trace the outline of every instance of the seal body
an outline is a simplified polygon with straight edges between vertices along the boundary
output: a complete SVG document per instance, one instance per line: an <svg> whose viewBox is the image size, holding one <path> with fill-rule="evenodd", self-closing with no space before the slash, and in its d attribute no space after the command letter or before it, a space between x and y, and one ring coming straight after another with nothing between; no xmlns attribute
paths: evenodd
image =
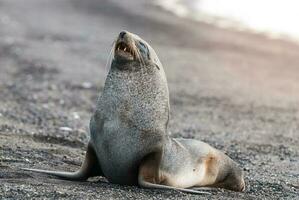
<svg viewBox="0 0 299 200"><path fill-rule="evenodd" d="M104 89L102 94L98 100L95 113L91 120L90 127L91 139L100 164L103 175L112 183L125 184L130 185L138 183L138 170L141 160L150 153L160 151L167 135L167 129L169 114L169 100L168 87L163 68L156 54L148 44L137 36L128 32L121 32L115 46L115 55L112 61L109 73L106 79ZM125 52L133 52L133 57L139 58L132 61L126 56Z"/></svg>
<svg viewBox="0 0 299 200"><path fill-rule="evenodd" d="M104 89L97 102L96 109L90 121L90 139L84 162L79 170L73 173L33 169L25 169L32 171L50 174L69 180L85 180L92 176L104 176L112 183L132 185L138 185L138 172L139 166L143 158L152 153L160 152L168 136L167 128L169 116L169 96L166 78L163 68L155 52L149 44L138 36L127 31L122 31L118 36L112 47L112 58L109 62L109 72L106 79Z"/></svg>
<svg viewBox="0 0 299 200"><path fill-rule="evenodd" d="M137 184L138 169L141 159L150 153L161 150L166 138L169 112L169 107L168 90L164 72L154 66L144 66L141 68L133 71L120 69L117 63L112 62L111 68L106 80L105 86L102 94L97 103L96 111L90 123L91 131L91 139L101 165L103 173L111 183L128 184Z"/></svg>

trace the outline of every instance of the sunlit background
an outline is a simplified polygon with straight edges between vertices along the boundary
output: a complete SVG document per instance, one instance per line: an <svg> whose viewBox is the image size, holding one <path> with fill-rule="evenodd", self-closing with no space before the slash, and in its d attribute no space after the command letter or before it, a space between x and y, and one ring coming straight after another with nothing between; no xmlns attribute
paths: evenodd
<svg viewBox="0 0 299 200"><path fill-rule="evenodd" d="M252 31L264 33L272 37L276 37L295 40L299 41L299 26L295 24L299 17L299 1L289 0L252 0L248 1L232 0L164 0L160 1L156 1L156 4L182 17L189 17L194 19L211 23L224 27L232 27L243 30L244 29L251 29Z"/></svg>

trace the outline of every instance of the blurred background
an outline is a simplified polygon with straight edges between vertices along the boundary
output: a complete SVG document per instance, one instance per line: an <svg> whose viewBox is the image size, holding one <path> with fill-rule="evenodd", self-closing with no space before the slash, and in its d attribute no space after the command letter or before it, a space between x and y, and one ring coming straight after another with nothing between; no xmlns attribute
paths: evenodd
<svg viewBox="0 0 299 200"><path fill-rule="evenodd" d="M20 171L19 167L30 167L73 171L79 167L82 161L88 139L88 125L97 97L101 93L107 72L106 62L114 40L120 31L124 29L139 35L155 49L164 67L169 84L171 113L170 128L173 136L200 139L225 152L240 164L244 170L248 187L245 193L238 193L226 191L214 191L214 198L277 199L282 198L291 199L298 198L299 192L299 61L299 29L295 20L299 18L298 5L295 1L287 0L238 1L234 0L124 0L0 0L0 183L0 198L65 198L78 199L91 198L116 199L133 198L146 199L189 198L189 195L171 191L153 191L143 190L137 187L129 187L107 184L104 179L98 182L75 183L53 179ZM204 195L193 198L206 199Z"/></svg>
<svg viewBox="0 0 299 200"><path fill-rule="evenodd" d="M284 1L280 0L273 1L267 0L260 1L256 0L249 1L227 0L198 0L194 1L190 0L162 0L158 1L155 1L156 4L169 11L172 12L181 17L188 17L196 20L218 25L218 26L232 28L239 30L249 30L258 33L263 33L274 38L292 39L298 41L299 35L299 28L294 25L295 21L299 16L297 10L299 3L295 1L289 0Z"/></svg>

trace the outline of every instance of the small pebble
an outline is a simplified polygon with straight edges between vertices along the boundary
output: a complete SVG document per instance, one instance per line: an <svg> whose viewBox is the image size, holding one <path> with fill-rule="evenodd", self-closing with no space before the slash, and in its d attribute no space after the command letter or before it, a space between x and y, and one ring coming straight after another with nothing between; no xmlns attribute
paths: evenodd
<svg viewBox="0 0 299 200"><path fill-rule="evenodd" d="M82 86L82 88L86 89L90 89L92 87L92 83L88 82L83 82L81 86Z"/></svg>
<svg viewBox="0 0 299 200"><path fill-rule="evenodd" d="M73 131L72 128L68 127L60 127L59 130L64 131L68 131L69 132Z"/></svg>
<svg viewBox="0 0 299 200"><path fill-rule="evenodd" d="M73 112L73 115L74 119L80 119L80 117L78 113L77 112Z"/></svg>

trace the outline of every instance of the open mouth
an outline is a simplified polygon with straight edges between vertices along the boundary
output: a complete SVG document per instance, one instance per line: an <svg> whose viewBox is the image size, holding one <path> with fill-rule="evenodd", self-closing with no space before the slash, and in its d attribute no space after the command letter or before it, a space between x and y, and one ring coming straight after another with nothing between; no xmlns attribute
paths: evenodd
<svg viewBox="0 0 299 200"><path fill-rule="evenodd" d="M134 52L132 48L124 42L121 42L117 43L117 44L115 48L115 53L116 55L127 59L132 60L134 59Z"/></svg>

